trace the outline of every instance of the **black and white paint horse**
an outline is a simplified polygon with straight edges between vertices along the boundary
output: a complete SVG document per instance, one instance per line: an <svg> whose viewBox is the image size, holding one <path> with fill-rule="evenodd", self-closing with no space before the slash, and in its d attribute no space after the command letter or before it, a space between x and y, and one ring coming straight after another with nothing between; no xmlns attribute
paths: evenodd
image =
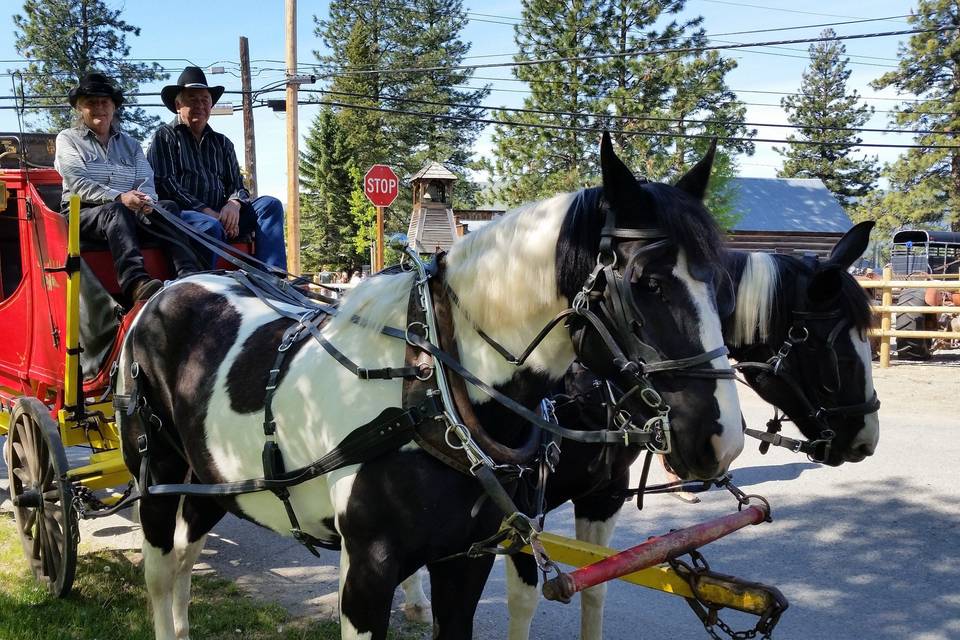
<svg viewBox="0 0 960 640"><path fill-rule="evenodd" d="M785 255L728 251L722 257L736 293L734 312L724 319L724 339L734 359L765 362L776 355L792 334L795 343L781 365L792 383L764 369L743 369L749 384L766 400L785 412L809 441L821 440L826 427L835 433L824 462L832 465L861 461L874 453L879 437L879 422L872 378L871 355L866 333L871 319L867 296L846 269L866 250L873 222L857 224L836 244L828 261L813 263ZM598 465L602 449L594 445L563 441L560 463L547 485L546 507L553 510L571 499L574 504L577 539L605 545L609 542L628 487L630 467L641 452L636 448L620 450L609 462L609 475L584 471ZM526 639L538 601L537 569L529 555L517 554L507 563L510 640ZM592 374L575 364L564 380L565 396L575 399L557 408L558 420L586 428L605 429L606 415ZM605 584L581 592L581 639L588 640L602 639L602 620ZM409 597L418 592L413 579L405 585Z"/></svg>
<svg viewBox="0 0 960 640"><path fill-rule="evenodd" d="M577 343L562 326L551 332L521 367L508 364L481 338L480 330L516 353L522 350L546 323L570 305L598 260L601 226L612 210L624 230L659 229L670 241L634 263L631 297L651 321L626 329L666 358L685 358L712 353L723 341L713 286L720 235L699 200L706 182L695 173L677 187L638 183L615 155L606 135L601 146L602 189L593 200L572 193L522 207L457 243L444 259L444 281L457 296L455 336L464 367L526 407L535 407L579 356L602 370L611 356L581 331ZM146 467L149 483L230 483L263 476L265 386L284 331L293 323L229 277L203 273L170 284L146 305L129 332L121 356L117 395L128 396L134 386L163 427L145 425L141 412L120 416L124 460L135 477L141 476L140 435L152 429ZM430 572L435 638L471 638L474 613L493 559L448 558L498 531L503 514L484 495L476 479L447 466L412 443L363 464L342 468L289 489L301 530L318 539L340 542L340 617L343 638L385 638L394 588L423 565ZM359 380L312 339L295 343L283 367L272 402L277 441L288 469L304 467L323 457L359 426L401 403L402 380ZM292 523L280 499L268 491L225 498L152 495L141 486L144 569L158 640L187 639L191 569L211 528L227 511L287 535ZM675 467L694 477L713 477L723 472L744 446L734 380L701 377L660 382L653 382L671 408ZM380 275L359 285L346 298L337 315L321 329L324 337L351 360L367 368L396 367L404 362L406 342L382 335L381 326L404 327L414 273ZM513 448L526 440L529 424L471 389L470 402L490 436ZM621 265L644 250L647 241L629 240L615 245ZM614 383L629 389L636 375L613 369ZM726 370L727 358L717 356L702 366Z"/></svg>

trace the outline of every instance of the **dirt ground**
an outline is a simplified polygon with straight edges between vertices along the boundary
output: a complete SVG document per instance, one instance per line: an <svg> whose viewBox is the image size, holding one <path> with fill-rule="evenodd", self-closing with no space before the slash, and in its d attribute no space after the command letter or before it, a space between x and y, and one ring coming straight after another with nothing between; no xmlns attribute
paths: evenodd
<svg viewBox="0 0 960 640"><path fill-rule="evenodd" d="M960 414L960 350L942 350L935 353L931 360L921 362L899 361L893 356L890 369L881 369L878 363L874 362L873 375L876 388L882 403L901 404L915 403L936 416L942 414L945 419L952 418L956 420ZM953 399L952 408L948 399Z"/></svg>

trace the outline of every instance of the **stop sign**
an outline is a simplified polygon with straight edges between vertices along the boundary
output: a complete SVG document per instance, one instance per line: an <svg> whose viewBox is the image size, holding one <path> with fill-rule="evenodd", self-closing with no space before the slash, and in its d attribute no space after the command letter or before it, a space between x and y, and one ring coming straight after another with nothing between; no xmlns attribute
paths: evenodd
<svg viewBox="0 0 960 640"><path fill-rule="evenodd" d="M376 207L388 207L399 194L399 180L392 168L386 165L373 165L364 176L363 185L365 195Z"/></svg>

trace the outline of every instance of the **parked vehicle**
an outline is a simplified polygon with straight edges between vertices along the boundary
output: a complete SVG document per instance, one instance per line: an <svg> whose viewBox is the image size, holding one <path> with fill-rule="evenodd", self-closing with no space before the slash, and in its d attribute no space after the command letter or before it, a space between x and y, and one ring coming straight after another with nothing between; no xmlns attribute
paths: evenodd
<svg viewBox="0 0 960 640"><path fill-rule="evenodd" d="M960 233L943 231L906 230L897 232L893 237L891 263L895 278L905 280L913 279L960 278ZM897 314L896 329L912 331L951 331L953 325L960 321L960 292L952 292L935 288L905 288L900 291L896 304L905 307L958 307L958 313L943 312L936 314L906 311ZM933 351L943 346L952 346L950 341L927 338L897 338L897 357L901 359L920 360L929 359Z"/></svg>

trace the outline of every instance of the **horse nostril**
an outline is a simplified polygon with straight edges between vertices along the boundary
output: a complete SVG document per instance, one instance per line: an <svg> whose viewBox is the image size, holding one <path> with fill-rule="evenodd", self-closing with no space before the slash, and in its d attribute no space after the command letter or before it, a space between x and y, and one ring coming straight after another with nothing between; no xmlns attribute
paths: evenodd
<svg viewBox="0 0 960 640"><path fill-rule="evenodd" d="M866 457L874 455L875 450L874 446L868 443L863 443L853 449L853 453L862 459Z"/></svg>

